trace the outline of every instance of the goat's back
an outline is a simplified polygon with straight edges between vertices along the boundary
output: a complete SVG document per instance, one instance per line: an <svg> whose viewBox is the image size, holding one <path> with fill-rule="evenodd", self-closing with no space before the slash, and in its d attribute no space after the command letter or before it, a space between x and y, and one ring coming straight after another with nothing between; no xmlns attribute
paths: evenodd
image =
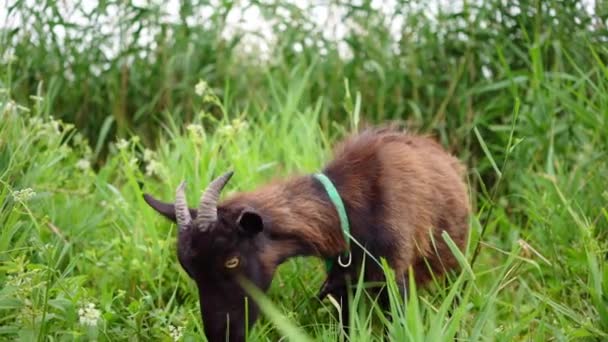
<svg viewBox="0 0 608 342"><path fill-rule="evenodd" d="M414 267L416 279L419 283L424 283L430 279L431 274L425 261L429 264L434 274L438 275L456 266L457 262L441 236L445 230L462 250L466 242L468 230L469 200L464 180L465 169L458 159L449 154L441 145L429 137L404 133L393 128L368 129L348 138L336 147L334 160L326 166L326 172L333 176L347 203L353 232L375 254L386 257L397 273L405 276L410 265Z"/></svg>

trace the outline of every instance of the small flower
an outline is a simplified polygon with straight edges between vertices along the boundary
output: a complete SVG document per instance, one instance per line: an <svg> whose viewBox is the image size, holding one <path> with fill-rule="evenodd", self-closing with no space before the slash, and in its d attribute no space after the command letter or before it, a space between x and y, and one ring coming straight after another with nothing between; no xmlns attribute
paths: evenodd
<svg viewBox="0 0 608 342"><path fill-rule="evenodd" d="M97 326L98 321L101 315L101 312L95 308L95 303L88 303L78 310L79 320L80 324L93 327Z"/></svg>
<svg viewBox="0 0 608 342"><path fill-rule="evenodd" d="M146 148L145 150L144 148L143 159L144 161L148 162L152 161L155 155L154 151L151 150Z"/></svg>
<svg viewBox="0 0 608 342"><path fill-rule="evenodd" d="M198 83L195 86L195 93L199 96L203 96L203 95L208 89L208 85L204 80L200 79Z"/></svg>
<svg viewBox="0 0 608 342"><path fill-rule="evenodd" d="M18 60L17 59L17 58L12 51L8 51L3 55L2 59L2 63L5 64L10 64Z"/></svg>
<svg viewBox="0 0 608 342"><path fill-rule="evenodd" d="M220 105L220 103L219 99L215 94L211 93L206 93L204 97L203 98L203 102L206 103Z"/></svg>
<svg viewBox="0 0 608 342"><path fill-rule="evenodd" d="M178 341L182 338L183 332L183 327L181 326L177 327L177 328L173 325L169 325L169 333L173 340L174 341Z"/></svg>
<svg viewBox="0 0 608 342"><path fill-rule="evenodd" d="M36 195L36 193L30 188L25 188L25 189L14 191L12 194L14 200L18 202L25 202L27 201Z"/></svg>
<svg viewBox="0 0 608 342"><path fill-rule="evenodd" d="M302 52L303 48L302 44L299 42L295 42L297 43L294 43L292 47L294 51L295 52L297 53Z"/></svg>
<svg viewBox="0 0 608 342"><path fill-rule="evenodd" d="M120 138L116 144L116 146L119 150L123 150L127 148L129 144L126 140L121 138L121 140Z"/></svg>
<svg viewBox="0 0 608 342"><path fill-rule="evenodd" d="M76 163L76 167L81 170L85 171L89 169L90 169L90 162L86 159L81 159Z"/></svg>
<svg viewBox="0 0 608 342"><path fill-rule="evenodd" d="M234 127L231 125L225 125L223 126L218 128L217 131L217 132L220 136L224 136L229 137L234 136Z"/></svg>
<svg viewBox="0 0 608 342"><path fill-rule="evenodd" d="M238 133L245 130L248 126L248 124L246 121L239 118L232 120L232 125L237 133Z"/></svg>
<svg viewBox="0 0 608 342"><path fill-rule="evenodd" d="M17 106L15 102L11 100L10 100L5 104L4 109L4 114L13 113L17 111Z"/></svg>
<svg viewBox="0 0 608 342"><path fill-rule="evenodd" d="M490 79L493 77L493 73L489 66L485 65L483 65L481 69L482 73L482 74L486 79Z"/></svg>
<svg viewBox="0 0 608 342"><path fill-rule="evenodd" d="M155 175L162 176L163 170L163 165L159 162L154 160L150 160L146 166L146 175L149 176Z"/></svg>
<svg viewBox="0 0 608 342"><path fill-rule="evenodd" d="M206 81L200 79L198 83L195 86L195 93L199 96L203 97L202 101L204 103L219 104L219 99L213 91L209 86Z"/></svg>
<svg viewBox="0 0 608 342"><path fill-rule="evenodd" d="M243 131L248 127L248 123L244 120L237 118L238 119L233 119L230 124L222 126L218 128L217 132L219 135L227 137L231 137L235 136Z"/></svg>
<svg viewBox="0 0 608 342"><path fill-rule="evenodd" d="M186 128L192 136L196 141L200 142L202 141L205 134L204 129L200 124L189 124Z"/></svg>
<svg viewBox="0 0 608 342"><path fill-rule="evenodd" d="M289 10L289 9L282 7L278 7L276 10L276 14L280 17L287 19L289 19L291 15L291 13Z"/></svg>

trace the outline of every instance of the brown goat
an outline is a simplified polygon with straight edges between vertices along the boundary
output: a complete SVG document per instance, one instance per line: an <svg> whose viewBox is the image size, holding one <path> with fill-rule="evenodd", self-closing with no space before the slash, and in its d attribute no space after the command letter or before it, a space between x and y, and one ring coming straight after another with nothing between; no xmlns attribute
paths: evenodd
<svg viewBox="0 0 608 342"><path fill-rule="evenodd" d="M343 201L350 226L350 234L357 243L349 243L353 261L345 267L335 263L319 295L322 299L327 293L344 300L348 279L357 279L360 267L365 259L365 282L384 281L384 274L378 263L364 253L359 243L376 259L385 258L394 271L401 285L405 285L409 266L413 268L416 282L421 285L457 266L457 262L441 235L445 230L461 250L465 247L468 231L469 200L465 185L463 165L431 138L405 133L390 127L368 129L341 142L335 150L334 158L322 171L333 183ZM288 258L300 255L311 255L334 260L348 249L337 211L320 181L311 175L303 175L269 184L250 192L237 194L217 205L218 194L232 176L230 171L209 184L198 209L186 209L183 187L178 188L176 204L163 203L145 194L146 201L160 213L178 223L180 227L178 246L179 260L186 271L197 283L205 332L210 341L224 340L226 336L235 341L243 341L245 324L251 325L257 318L258 309L252 302L248 303L250 321L245 323L244 299L248 296L235 279L242 275L264 291L269 287L276 268ZM343 316L349 312L344 304Z"/></svg>

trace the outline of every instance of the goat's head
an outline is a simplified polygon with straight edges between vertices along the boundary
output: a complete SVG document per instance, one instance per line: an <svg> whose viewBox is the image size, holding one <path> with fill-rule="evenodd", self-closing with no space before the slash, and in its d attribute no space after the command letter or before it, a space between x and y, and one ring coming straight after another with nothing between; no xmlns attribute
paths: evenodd
<svg viewBox="0 0 608 342"><path fill-rule="evenodd" d="M203 193L197 209L189 208L186 202L185 183L180 184L176 191L175 203L162 202L147 194L144 195L146 202L159 213L177 223L178 229L178 259L183 268L196 283L199 291L199 298L205 333L209 341L229 340L234 341L244 341L245 335L246 316L250 326L256 320L258 313L257 306L251 301L245 304L246 294L238 280L243 277L265 291L270 284L272 276L263 266L259 257L259 252L264 242L259 233L264 229L264 221L261 215L252 208L245 206L218 206L219 194L231 177L233 172L227 172L210 183Z"/></svg>

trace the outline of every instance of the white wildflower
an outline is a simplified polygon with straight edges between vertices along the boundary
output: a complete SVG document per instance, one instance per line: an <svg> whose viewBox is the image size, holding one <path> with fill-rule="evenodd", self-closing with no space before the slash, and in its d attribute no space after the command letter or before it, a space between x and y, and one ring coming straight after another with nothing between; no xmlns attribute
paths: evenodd
<svg viewBox="0 0 608 342"><path fill-rule="evenodd" d="M169 325L169 333L173 340L174 341L178 341L182 338L183 334L183 328L182 326L176 327L172 325Z"/></svg>
<svg viewBox="0 0 608 342"><path fill-rule="evenodd" d="M91 165L89 161L90 160L85 159L81 159L76 163L76 167L81 170L85 171L89 169L90 169Z"/></svg>
<svg viewBox="0 0 608 342"><path fill-rule="evenodd" d="M248 126L248 124L246 121L239 118L232 120L232 125L237 133L238 133L245 130Z"/></svg>
<svg viewBox="0 0 608 342"><path fill-rule="evenodd" d="M143 160L147 162L153 161L155 155L154 151L151 150L146 148L143 153Z"/></svg>
<svg viewBox="0 0 608 342"><path fill-rule="evenodd" d="M26 189L18 190L13 192L12 195L15 201L19 202L23 202L27 201L36 195L36 193L30 188L24 188Z"/></svg>
<svg viewBox="0 0 608 342"><path fill-rule="evenodd" d="M511 5L508 9L508 13L513 16L516 16L520 14L521 12L521 10L519 6L517 5Z"/></svg>
<svg viewBox="0 0 608 342"><path fill-rule="evenodd" d="M5 105L4 110L4 114L13 113L17 111L17 106L15 102L11 100L9 100Z"/></svg>
<svg viewBox="0 0 608 342"><path fill-rule="evenodd" d="M190 124L185 128L189 131L193 138L199 141L202 141L205 134L204 129L201 124Z"/></svg>
<svg viewBox="0 0 608 342"><path fill-rule="evenodd" d="M129 144L126 140L121 138L121 140L120 138L116 144L116 146L119 150L123 150L127 148Z"/></svg>
<svg viewBox="0 0 608 342"><path fill-rule="evenodd" d="M220 126L217 130L217 133L221 136L225 136L229 137L234 135L234 127L231 125L225 125L221 127Z"/></svg>
<svg viewBox="0 0 608 342"><path fill-rule="evenodd" d="M233 119L230 124L222 126L218 128L217 132L219 135L229 137L234 136L240 133L245 130L248 126L248 123L244 120L237 118L238 119Z"/></svg>
<svg viewBox="0 0 608 342"><path fill-rule="evenodd" d="M95 308L95 303L87 303L86 305L78 310L79 320L80 324L93 327L97 326L98 321L101 315L101 312Z"/></svg>
<svg viewBox="0 0 608 342"><path fill-rule="evenodd" d="M149 176L155 175L162 176L163 170L163 165L159 162L155 160L150 160L146 166L146 175Z"/></svg>
<svg viewBox="0 0 608 342"><path fill-rule="evenodd" d="M15 55L12 51L8 51L3 55L2 59L2 63L5 64L10 64L16 61L17 61L17 57Z"/></svg>
<svg viewBox="0 0 608 342"><path fill-rule="evenodd" d="M493 73L491 69L486 65L482 65L481 69L482 73L482 74L486 79L490 79L493 77Z"/></svg>
<svg viewBox="0 0 608 342"><path fill-rule="evenodd" d="M276 10L276 15L285 19L289 19L291 15L291 11L289 9L282 7L278 7Z"/></svg>
<svg viewBox="0 0 608 342"><path fill-rule="evenodd" d="M218 105L220 104L219 99L215 94L211 92L212 93L207 93L203 98L203 102L206 103L216 104Z"/></svg>
<svg viewBox="0 0 608 342"><path fill-rule="evenodd" d="M195 86L195 93L199 96L203 97L203 102L206 103L213 103L218 104L219 100L207 83L207 82L201 79L200 79L198 83Z"/></svg>
<svg viewBox="0 0 608 342"><path fill-rule="evenodd" d="M203 95L208 89L208 85L205 81L201 79L195 86L195 93L199 96L203 96Z"/></svg>

